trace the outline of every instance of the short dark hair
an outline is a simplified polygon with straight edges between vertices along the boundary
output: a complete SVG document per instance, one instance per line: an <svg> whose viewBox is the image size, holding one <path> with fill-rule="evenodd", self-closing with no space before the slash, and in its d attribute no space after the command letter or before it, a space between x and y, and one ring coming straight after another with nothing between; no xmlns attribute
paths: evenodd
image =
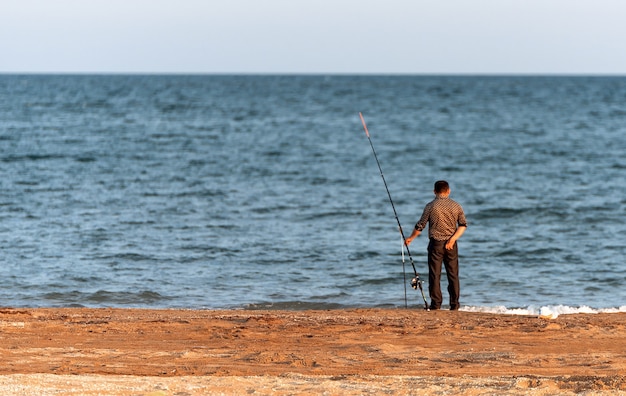
<svg viewBox="0 0 626 396"><path fill-rule="evenodd" d="M434 190L436 194L448 192L450 188L448 182L444 180L440 180L434 183Z"/></svg>

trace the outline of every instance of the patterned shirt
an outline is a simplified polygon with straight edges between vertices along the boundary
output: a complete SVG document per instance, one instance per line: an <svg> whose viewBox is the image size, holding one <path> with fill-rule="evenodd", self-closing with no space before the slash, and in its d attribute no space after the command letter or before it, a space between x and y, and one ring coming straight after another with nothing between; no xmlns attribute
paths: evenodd
<svg viewBox="0 0 626 396"><path fill-rule="evenodd" d="M449 198L437 196L435 199L427 204L420 219L415 225L415 229L421 232L428 223L429 229L429 238L441 241L448 241L460 226L467 227L467 224L464 212L460 204Z"/></svg>

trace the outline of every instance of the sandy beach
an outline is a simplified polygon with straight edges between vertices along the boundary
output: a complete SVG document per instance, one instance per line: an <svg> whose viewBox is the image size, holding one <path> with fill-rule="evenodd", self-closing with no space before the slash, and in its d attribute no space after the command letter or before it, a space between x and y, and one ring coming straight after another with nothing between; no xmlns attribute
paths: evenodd
<svg viewBox="0 0 626 396"><path fill-rule="evenodd" d="M626 313L562 315L555 319L526 316L396 309L363 309L314 311L174 310L70 308L24 309L2 308L0 312L0 394L142 395L259 394L460 394L473 395L496 394L626 394Z"/></svg>

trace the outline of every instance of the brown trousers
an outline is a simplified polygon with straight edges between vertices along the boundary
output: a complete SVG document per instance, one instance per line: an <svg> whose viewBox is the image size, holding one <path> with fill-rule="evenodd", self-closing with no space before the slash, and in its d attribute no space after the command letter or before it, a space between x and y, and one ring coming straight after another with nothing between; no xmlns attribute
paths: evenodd
<svg viewBox="0 0 626 396"><path fill-rule="evenodd" d="M430 309L440 309L443 300L440 283L442 267L442 262L445 267L448 283L448 291L450 299L450 309L455 310L459 308L460 285L459 277L458 248L456 242L452 250L446 250L445 245L446 241L439 241L431 239L428 246L429 285L429 291L431 302Z"/></svg>

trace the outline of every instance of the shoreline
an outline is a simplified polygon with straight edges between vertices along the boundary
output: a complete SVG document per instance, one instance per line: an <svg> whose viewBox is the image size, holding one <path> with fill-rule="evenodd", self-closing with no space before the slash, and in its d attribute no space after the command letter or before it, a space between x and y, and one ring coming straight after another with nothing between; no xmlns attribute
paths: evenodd
<svg viewBox="0 0 626 396"><path fill-rule="evenodd" d="M0 354L3 364L0 368L0 391L48 382L48 389L65 389L67 394L80 383L89 384L95 393L100 386L109 386L113 394L135 394L139 391L169 393L173 389L195 395L210 392L228 394L254 393L259 394L312 392L326 389L330 393L358 394L369 388L387 392L407 392L417 386L461 392L476 390L528 394L551 389L556 392L607 391L626 392L626 313L606 313L565 315L552 319L529 316L462 312L391 309L354 309L302 311L141 309L124 308L0 308ZM159 382L164 389L153 388Z"/></svg>

